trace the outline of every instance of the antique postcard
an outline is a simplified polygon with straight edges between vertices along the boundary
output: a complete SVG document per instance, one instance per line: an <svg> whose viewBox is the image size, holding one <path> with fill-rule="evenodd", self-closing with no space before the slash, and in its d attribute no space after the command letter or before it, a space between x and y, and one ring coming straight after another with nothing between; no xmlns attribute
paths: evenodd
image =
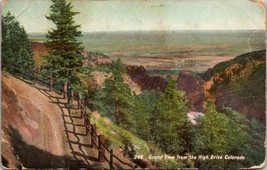
<svg viewBox="0 0 267 170"><path fill-rule="evenodd" d="M1 38L1 89L1 164L4 169L45 169L52 168L81 169L213 169L261 169L265 167L266 147L266 45L265 41L266 27L266 7L263 0L115 0L2 0Z"/></svg>

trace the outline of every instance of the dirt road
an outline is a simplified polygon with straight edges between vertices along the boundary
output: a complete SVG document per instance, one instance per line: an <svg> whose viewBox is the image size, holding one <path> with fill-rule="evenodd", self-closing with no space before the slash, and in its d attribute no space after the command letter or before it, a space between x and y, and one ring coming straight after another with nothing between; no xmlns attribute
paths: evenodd
<svg viewBox="0 0 267 170"><path fill-rule="evenodd" d="M86 136L82 118L79 111L73 105L73 109L69 109L66 103L66 99L62 99L62 97L54 92L50 92L45 88L13 77L5 74L2 77L2 149L3 165L12 168L23 166L23 167L36 168L56 168L63 167L67 168L90 167L92 166L97 167L102 167L97 161L97 152L89 147L90 141L90 137Z"/></svg>

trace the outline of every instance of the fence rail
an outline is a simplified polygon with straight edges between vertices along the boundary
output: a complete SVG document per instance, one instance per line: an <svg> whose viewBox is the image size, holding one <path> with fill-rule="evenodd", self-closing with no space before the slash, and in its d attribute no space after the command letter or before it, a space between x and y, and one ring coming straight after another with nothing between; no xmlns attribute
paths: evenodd
<svg viewBox="0 0 267 170"><path fill-rule="evenodd" d="M123 161L113 153L113 149L109 149L106 144L106 142L100 139L102 135L97 135L97 132L95 124L91 124L90 120L89 122L90 117L87 112L86 109L83 104L85 102L80 102L82 103L81 112L82 116L83 114L84 119L84 123L86 128L86 132L90 132L91 136L91 142L93 149L94 147L97 148L99 151L99 155L102 155L107 162L109 163L111 169L112 167L113 169L114 158L120 162L121 163L131 168L134 168L134 165L132 165ZM110 158L108 159L105 153L106 150L108 154L109 152ZM98 144L97 146L97 142L98 140ZM101 156L99 159L101 160ZM99 147L102 146L103 148Z"/></svg>
<svg viewBox="0 0 267 170"><path fill-rule="evenodd" d="M81 110L81 114L84 120L84 125L86 129L86 135L90 134L91 138L91 143L92 147L98 150L98 161L100 162L104 162L106 161L109 165L111 170L112 169L114 168L114 159L115 159L124 165L128 166L130 169L134 169L134 165L125 162L118 157L114 154L113 149L109 149L103 135L98 135L97 133L97 129L95 124L91 124L90 120L90 116L87 111L87 108L85 103L84 100L79 101L81 99L78 99L78 105L79 109ZM2 69L4 68L8 69L8 72L15 76L31 81L34 83L38 84L43 85L49 88L49 91L61 92L61 86L64 83L62 82L57 81L57 79L53 78L49 75L46 75L39 72L35 70L31 70L22 66L18 66L14 65L11 63L3 63L2 65ZM74 92L74 96L78 96L80 92ZM106 153L108 153L110 157L108 157ZM60 88L57 88L58 85Z"/></svg>

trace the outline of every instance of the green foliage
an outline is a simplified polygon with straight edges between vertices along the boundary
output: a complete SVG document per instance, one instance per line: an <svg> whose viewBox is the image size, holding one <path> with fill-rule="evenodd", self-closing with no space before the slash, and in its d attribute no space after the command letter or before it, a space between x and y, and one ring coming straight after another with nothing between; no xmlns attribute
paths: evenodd
<svg viewBox="0 0 267 170"><path fill-rule="evenodd" d="M205 116L197 120L198 123L196 129L197 129L193 140L194 152L198 155L212 155L210 154L216 155L220 155L224 156L227 153L228 149L228 144L227 140L228 134L228 127L229 119L224 114L216 112L216 108L214 104L210 102L211 103L207 103L207 106L205 112ZM204 160L205 161L200 161L200 168L219 168L217 169L223 168L224 163L222 162L224 161L210 161L208 162Z"/></svg>
<svg viewBox="0 0 267 170"><path fill-rule="evenodd" d="M238 64L245 65L249 62L253 60L259 60L264 54L265 56L266 50L260 50L262 51L257 51L244 54L241 55L229 61L222 62L218 64L213 67L213 74L218 73L224 70L228 67L233 64Z"/></svg>
<svg viewBox="0 0 267 170"><path fill-rule="evenodd" d="M244 116L230 108L225 107L222 109L222 113L217 112L215 106L212 102L208 102L205 112L205 116L198 119L197 121L197 125L194 129L194 139L192 140L195 154L198 155L219 155L224 157L224 155L231 155L244 156L246 159L241 161L237 160L224 160L198 161L199 167L202 168L235 168L248 167L262 162L259 161L263 161L264 157L264 144L263 146L264 138L260 138L265 134L260 134L252 124L251 126L249 122ZM255 126L260 127L258 122L254 120L251 121Z"/></svg>
<svg viewBox="0 0 267 170"><path fill-rule="evenodd" d="M95 89L95 91L91 91L90 94L92 97L91 105L89 106L93 109L91 110L95 110L99 111L102 116L104 116L108 117L113 121L115 120L114 113L114 101L107 97L108 95L108 93L106 89L102 88L97 88L99 89ZM92 94L94 95L91 95Z"/></svg>
<svg viewBox="0 0 267 170"><path fill-rule="evenodd" d="M240 97L244 97L248 96L249 99L252 96L246 92L250 91L248 92L252 91L256 93L262 93L262 91L260 91L256 88L254 88L256 82L256 85L259 81L261 86L264 86L264 91L265 89L265 59L264 61L265 55L265 50L261 50L263 51L257 51L241 55L231 60L219 63L213 67L212 72L213 76L214 84L212 88L215 89L219 86L223 86L223 90L224 89L229 87L232 88L237 92ZM263 89L262 87L261 90Z"/></svg>
<svg viewBox="0 0 267 170"><path fill-rule="evenodd" d="M251 158L250 160L251 154L251 145L252 137L250 133L250 128L248 124L250 122L244 117L246 116L242 115L236 111L235 111L230 108L226 107L227 108L223 108L223 112L225 113L229 120L228 125L227 144L227 153L225 154L232 155L242 155L246 157L246 160L241 162L235 161L229 161L227 162L227 166L233 168L239 168L243 166L246 166L253 165Z"/></svg>
<svg viewBox="0 0 267 170"><path fill-rule="evenodd" d="M105 89L103 90L107 90L108 94L110 97L114 102L115 116L117 124L122 124L127 127L127 126L130 127L133 125L132 112L131 108L133 105L133 95L132 95L130 87L121 81L119 80L113 79L115 80L107 80L105 84L106 84Z"/></svg>
<svg viewBox="0 0 267 170"><path fill-rule="evenodd" d="M174 159L176 160L164 159L151 159L151 161L157 168L162 169L174 169L181 168L185 166L182 161L178 160ZM156 156L165 155L166 153L156 145L154 143L150 142L148 142L148 145L150 152L149 154L153 156ZM150 155L145 155L148 156Z"/></svg>
<svg viewBox="0 0 267 170"><path fill-rule="evenodd" d="M265 62L251 61L250 63L246 64L244 69L240 72L239 76L232 82L233 86L233 88L240 97L245 100L250 101L255 99L257 100L264 101L266 96L262 93L265 91L265 73L266 67ZM262 102L262 106L264 103L266 102Z"/></svg>
<svg viewBox="0 0 267 170"><path fill-rule="evenodd" d="M265 151L266 147L265 146L266 130L266 126L258 121L254 118L252 118L249 123L249 130L251 137L250 146L251 152L249 156L250 162L253 165L258 165L262 163L264 161L265 157Z"/></svg>
<svg viewBox="0 0 267 170"><path fill-rule="evenodd" d="M50 8L51 12L47 19L52 21L56 27L48 31L46 35L46 45L49 50L49 56L45 57L45 62L43 67L47 72L51 73L53 77L55 77L59 79L63 77L64 81L70 82L73 84L79 82L77 75L81 70L82 62L82 58L81 53L83 49L80 45L82 44L77 41L77 37L81 37L81 31L78 31L79 25L75 25L73 16L79 13L77 12L73 12L72 9L73 7L71 3L66 3L66 0L52 0L53 4Z"/></svg>
<svg viewBox="0 0 267 170"><path fill-rule="evenodd" d="M115 79L122 80L121 75L125 73L126 73L126 68L124 64L122 62L120 58L117 60L118 61L112 63L112 65L111 70L115 78Z"/></svg>
<svg viewBox="0 0 267 170"><path fill-rule="evenodd" d="M147 141L148 140L151 138L151 128L154 126L151 124L151 120L154 114L156 105L160 97L160 92L154 91L145 91L139 95L135 97L135 102L133 110L134 114L135 126L135 132L138 136Z"/></svg>
<svg viewBox="0 0 267 170"><path fill-rule="evenodd" d="M192 127L187 118L187 100L184 92L177 90L177 83L168 77L168 86L164 92L154 91L145 91L141 94L136 96L132 95L129 86L124 83L121 75L125 72L125 67L119 60L110 64L104 66L107 73L112 73L112 78L106 80L104 87L96 92L94 96L95 100L102 108L101 112L107 112L107 116L116 120L120 126L128 129L143 139L151 142L150 146L150 154L155 155L159 153L166 153L172 155L178 154L183 155L190 153L194 155L217 155L221 156L228 155L241 155L245 157L245 161L231 160L208 160L203 161L199 160L180 163L175 161L166 160L158 161L153 161L157 166L166 168L189 167L196 166L200 168L211 168L215 169L224 168L240 168L262 163L264 159L264 127L253 118L250 122L243 116L230 108L223 108L221 113L216 110L214 103L208 102L204 117L197 119L197 125ZM245 66L254 70L244 77L258 76L263 77L262 72L266 69L261 62L248 62ZM128 143L133 140L127 135L121 133L124 137L120 137L122 143ZM116 107L119 108L119 115L120 119L116 118ZM154 151L162 149L163 152ZM154 143L156 147L151 147ZM230 83L234 80L229 79ZM239 73L247 73L242 71Z"/></svg>
<svg viewBox="0 0 267 170"><path fill-rule="evenodd" d="M227 149L226 147L227 145L227 139L226 141L227 136L228 128L227 126L229 121L227 117L223 114L216 111L216 106L212 103L208 103L207 106L205 113L205 116L198 121L198 127L197 127L199 130L196 135L194 147L195 147L194 150L199 153L204 154L211 154L209 153L217 154L221 154L226 153Z"/></svg>
<svg viewBox="0 0 267 170"><path fill-rule="evenodd" d="M162 95L162 97L157 104L156 109L156 113L155 118L156 118L154 133L155 141L166 153L170 154L185 153L187 150L187 143L188 143L187 139L189 127L189 122L187 116L188 109L187 108L187 100L183 91L179 91L176 86L176 82L169 77L168 80L168 86Z"/></svg>
<svg viewBox="0 0 267 170"><path fill-rule="evenodd" d="M132 142L131 135L125 132L123 132L119 135L121 135L122 140L121 140L123 145L129 146Z"/></svg>
<svg viewBox="0 0 267 170"><path fill-rule="evenodd" d="M91 122L97 123L96 124L98 130L99 128L107 140L109 140L109 141L112 146L113 147L117 147L122 146L126 143L132 143L136 145L141 149L139 150L137 150L137 154L142 154L147 155L149 154L149 150L148 145L145 141L139 138L133 134L129 131L111 122L106 121L107 118L100 117L94 118L92 115L91 120Z"/></svg>
<svg viewBox="0 0 267 170"><path fill-rule="evenodd" d="M30 70L33 70L35 66L35 63L33 58L33 54L31 50L31 43L25 30L20 24L16 21L14 15L13 17L9 11L5 16L2 16L2 23L1 21L2 27L2 61L5 65L5 63L10 64L17 66L21 66Z"/></svg>
<svg viewBox="0 0 267 170"><path fill-rule="evenodd" d="M134 97L129 86L123 82L121 75L124 71L125 69L125 65L119 60L117 61L112 63L112 69L113 77L110 78L105 80L104 87L96 92L93 101L93 107L98 110L103 114L114 120L115 118L116 123L124 127L132 127L134 123L133 120L133 114L132 109L134 102Z"/></svg>
<svg viewBox="0 0 267 170"><path fill-rule="evenodd" d="M240 56L239 56L229 61L216 65L213 70L212 85L209 91L212 96L217 96L217 92L224 94L224 98L230 97L233 101L237 101L239 104L242 103L252 112L255 111L254 115L258 120L263 121L262 118L264 116L265 106L265 94L266 88L265 84L266 72L265 50L248 53ZM232 107L235 109L240 110L238 104ZM250 116L252 116L252 113L250 114L246 113ZM243 111L247 112L245 108Z"/></svg>
<svg viewBox="0 0 267 170"><path fill-rule="evenodd" d="M164 159L160 160L156 160L152 161L154 165L162 169L178 169L183 167L185 165L180 161L167 159Z"/></svg>

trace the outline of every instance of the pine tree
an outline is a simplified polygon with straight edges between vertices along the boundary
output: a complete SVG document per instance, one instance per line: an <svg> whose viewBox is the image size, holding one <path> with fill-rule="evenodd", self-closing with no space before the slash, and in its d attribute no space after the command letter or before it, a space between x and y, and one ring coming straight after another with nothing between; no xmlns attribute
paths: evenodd
<svg viewBox="0 0 267 170"><path fill-rule="evenodd" d="M198 119L198 125L197 129L198 129L196 140L194 140L195 144L195 151L200 153L207 154L225 154L227 150L227 140L228 128L227 126L229 122L229 119L223 114L216 111L216 107L215 106L212 102L208 102L206 108L205 112L205 116L202 118Z"/></svg>
<svg viewBox="0 0 267 170"><path fill-rule="evenodd" d="M227 146L228 150L226 154L233 155L242 155L246 157L246 159L241 162L233 161L228 161L226 166L230 168L238 168L251 166L253 165L252 160L254 159L251 159L253 150L252 143L251 141L257 141L251 136L250 131L249 122L247 118L243 115L235 111L228 107L224 107L223 106L222 111L227 116L229 120L228 126L228 133L226 138L227 142ZM258 148L259 146L255 147Z"/></svg>
<svg viewBox="0 0 267 170"><path fill-rule="evenodd" d="M246 157L246 159L241 161L232 160L220 161L213 160L209 162L205 161L200 161L200 168L204 168L206 169L211 168L215 169L226 168L235 169L243 167L248 167L253 165L252 151L253 149L252 141L252 137L250 133L249 122L244 116L230 108L223 108L222 111L224 113L217 112L214 103L208 102L205 112L205 116L197 120L197 125L195 128L195 135L193 143L195 154L210 155L241 155Z"/></svg>
<svg viewBox="0 0 267 170"><path fill-rule="evenodd" d="M197 126L195 127L196 131L195 130L194 138L192 141L194 147L194 151L196 155L223 155L227 154L228 149L227 146L228 142L227 140L227 136L229 131L228 126L229 120L224 114L217 112L214 103L208 101L205 112L205 116L201 117L197 120ZM200 164L199 168L204 169L209 169L211 168L216 169L220 169L224 167L224 162L221 160L213 160L209 161L203 160L197 160Z"/></svg>
<svg viewBox="0 0 267 170"><path fill-rule="evenodd" d="M14 15L13 17L9 11L5 16L2 16L2 60L3 64L11 64L17 66L15 67L21 66L30 70L34 69L34 65L35 63L33 58L33 54L31 48L31 43L25 30L19 23L20 22L16 21Z"/></svg>
<svg viewBox="0 0 267 170"><path fill-rule="evenodd" d="M95 108L100 110L102 114L109 117L110 118L115 119L116 124L117 124L124 127L128 127L128 128L133 126L133 114L132 110L134 102L134 97L129 86L123 82L123 78L121 76L123 72L124 74L125 69L125 65L120 61L122 60L116 60L118 61L112 63L112 67L111 69L113 74L112 78L106 79L104 85L103 89L99 90L95 95L94 99L93 104Z"/></svg>
<svg viewBox="0 0 267 170"><path fill-rule="evenodd" d="M252 162L252 165L258 165L262 163L264 161L266 152L265 152L266 144L265 140L266 136L266 124L258 122L254 117L250 120L249 125L250 129L250 133L252 140L250 140L250 148L252 152L248 155L248 159Z"/></svg>
<svg viewBox="0 0 267 170"><path fill-rule="evenodd" d="M144 140L149 140L151 135L151 130L153 127L153 121L150 120L154 118L152 117L154 114L156 105L158 100L159 100L160 95L159 93L161 92L151 91L143 91L142 93L135 97L134 103L134 107L133 111L134 113L135 127L135 133Z"/></svg>
<svg viewBox="0 0 267 170"><path fill-rule="evenodd" d="M75 25L73 16L79 13L77 12L73 12L72 9L73 7L71 3L66 3L66 0L52 0L53 4L50 8L51 12L47 19L52 21L55 24L56 28L52 28L46 35L47 40L45 44L49 50L49 56L45 59L45 63L44 68L51 73L53 77L64 79L66 78L66 81L71 81L71 83L78 81L77 76L79 72L82 65L82 58L81 53L83 49L80 42L76 39L82 35L81 31L79 31L80 25Z"/></svg>
<svg viewBox="0 0 267 170"><path fill-rule="evenodd" d="M155 121L156 119L155 126L155 140L161 148L163 148L166 153L171 154L182 154L188 151L187 145L188 141L187 136L191 134L188 133L189 123L187 116L188 109L187 108L187 100L184 92L177 90L176 82L169 77L168 80L168 86L165 90L163 94L162 99L157 103L156 110Z"/></svg>

